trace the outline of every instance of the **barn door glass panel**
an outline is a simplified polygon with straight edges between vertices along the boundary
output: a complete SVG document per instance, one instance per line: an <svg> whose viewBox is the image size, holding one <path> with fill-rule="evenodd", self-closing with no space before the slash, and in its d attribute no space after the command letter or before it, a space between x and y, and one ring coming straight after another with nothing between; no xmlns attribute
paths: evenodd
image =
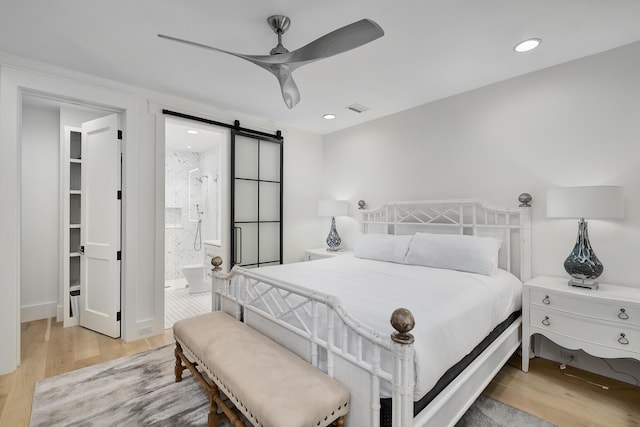
<svg viewBox="0 0 640 427"><path fill-rule="evenodd" d="M282 179L282 141L275 139L268 139L234 131L232 135L232 178L231 199L232 237L231 248L233 265L239 265L247 267L257 267L268 264L278 264L282 262Z"/></svg>
<svg viewBox="0 0 640 427"><path fill-rule="evenodd" d="M280 222L272 222L270 223L260 223L259 240L260 265L275 264L279 264L279 255L280 247L279 243L280 229Z"/></svg>

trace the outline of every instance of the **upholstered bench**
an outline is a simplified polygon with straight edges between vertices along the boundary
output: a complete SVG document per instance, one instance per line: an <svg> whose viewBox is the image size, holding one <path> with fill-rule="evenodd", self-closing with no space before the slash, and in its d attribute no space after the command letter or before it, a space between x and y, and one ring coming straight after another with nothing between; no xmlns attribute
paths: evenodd
<svg viewBox="0 0 640 427"><path fill-rule="evenodd" d="M224 401L221 391L254 427L319 427L331 425L344 426L344 416L348 413L349 391L332 378L270 339L224 312L211 312L176 322L173 327L176 348L175 353L176 359L175 372L176 382L181 381L183 369L188 368L208 392L211 403L208 420L209 427L217 427L219 422L218 409L226 415L235 427L244 427L243 421Z"/></svg>

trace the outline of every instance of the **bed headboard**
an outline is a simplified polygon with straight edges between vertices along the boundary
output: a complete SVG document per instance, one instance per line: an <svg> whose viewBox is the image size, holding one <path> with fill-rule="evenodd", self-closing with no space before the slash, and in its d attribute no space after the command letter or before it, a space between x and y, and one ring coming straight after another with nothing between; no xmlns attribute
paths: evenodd
<svg viewBox="0 0 640 427"><path fill-rule="evenodd" d="M531 278L531 229L530 208L531 195L524 193L519 196L520 206L515 208L497 208L476 200L454 200L391 202L373 210L361 211L361 232L366 233L379 233L401 235L412 234L419 232L473 235L498 238L503 241L499 256L499 266L517 276L524 282Z"/></svg>

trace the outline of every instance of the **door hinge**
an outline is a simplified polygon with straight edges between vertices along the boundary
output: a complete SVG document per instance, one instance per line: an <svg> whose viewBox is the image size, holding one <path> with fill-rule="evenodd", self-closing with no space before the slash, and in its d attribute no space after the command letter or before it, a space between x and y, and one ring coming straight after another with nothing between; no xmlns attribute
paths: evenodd
<svg viewBox="0 0 640 427"><path fill-rule="evenodd" d="M117 200L121 200L122 198L122 192L123 191L119 190L117 192Z"/></svg>
<svg viewBox="0 0 640 427"><path fill-rule="evenodd" d="M123 134L122 130L118 130L117 133L117 138L118 140L122 140L123 138Z"/></svg>
<svg viewBox="0 0 640 427"><path fill-rule="evenodd" d="M121 313L120 311L116 313L116 321L120 321L121 319Z"/></svg>
<svg viewBox="0 0 640 427"><path fill-rule="evenodd" d="M116 258L116 260L119 260L117 261L121 260L121 251L117 251Z"/></svg>

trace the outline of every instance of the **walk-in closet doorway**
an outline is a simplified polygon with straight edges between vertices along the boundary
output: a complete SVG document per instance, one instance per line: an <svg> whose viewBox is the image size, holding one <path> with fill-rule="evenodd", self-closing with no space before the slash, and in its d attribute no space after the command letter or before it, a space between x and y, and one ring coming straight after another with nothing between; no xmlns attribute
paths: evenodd
<svg viewBox="0 0 640 427"><path fill-rule="evenodd" d="M120 337L121 277L121 218L122 182L120 113L89 105L82 105L26 92L22 97L20 242L20 322L54 317L65 326L80 325L114 338Z"/></svg>

